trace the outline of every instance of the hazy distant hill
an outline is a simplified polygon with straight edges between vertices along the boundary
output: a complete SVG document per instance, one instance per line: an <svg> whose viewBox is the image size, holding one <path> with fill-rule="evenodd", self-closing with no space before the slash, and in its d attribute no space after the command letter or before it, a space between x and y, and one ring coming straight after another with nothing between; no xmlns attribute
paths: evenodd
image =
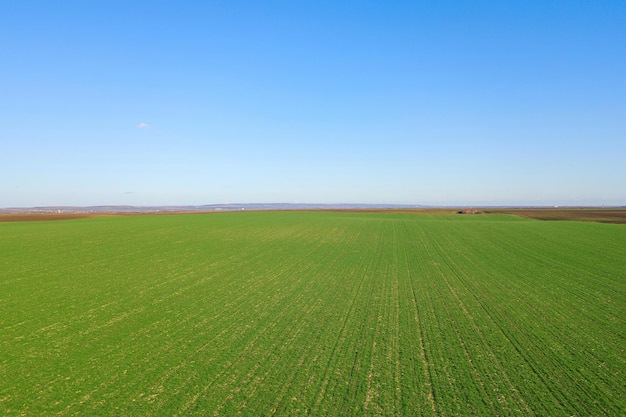
<svg viewBox="0 0 626 417"><path fill-rule="evenodd" d="M426 208L429 206L417 205L381 204L318 204L296 203L232 203L228 204L219 204L188 206L136 206L120 205L88 206L84 207L78 206L53 206L22 208L0 208L0 213L141 213L145 212L216 211L259 210L287 210L326 209L330 210L335 209L369 209L418 208Z"/></svg>

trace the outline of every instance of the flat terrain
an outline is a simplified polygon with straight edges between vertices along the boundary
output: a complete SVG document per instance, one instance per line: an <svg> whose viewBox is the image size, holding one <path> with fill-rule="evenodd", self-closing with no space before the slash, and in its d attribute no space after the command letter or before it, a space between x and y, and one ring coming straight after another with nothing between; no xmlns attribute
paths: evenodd
<svg viewBox="0 0 626 417"><path fill-rule="evenodd" d="M64 220L82 218L91 217L95 216L89 214L69 213L65 214L47 213L33 213L21 212L23 213L15 212L17 213L0 214L0 222L20 222L43 221L47 221Z"/></svg>
<svg viewBox="0 0 626 417"><path fill-rule="evenodd" d="M506 213L541 220L582 221L586 221L621 224L626 224L626 209L622 208L618 209L614 208L610 209L584 208L522 208L518 209L495 209L485 210L489 213Z"/></svg>
<svg viewBox="0 0 626 417"><path fill-rule="evenodd" d="M9 416L74 415L156 416L161 415L422 415L429 416L510 415L617 416L626 413L626 226L612 224L532 220L506 214L463 215L442 213L306 212L287 211L172 215L108 216L57 221L0 223L0 414Z"/></svg>
<svg viewBox="0 0 626 417"><path fill-rule="evenodd" d="M609 223L626 224L626 208L587 208L583 207L549 208L541 207L539 208L484 208L476 209L454 208L352 208L303 209L300 211L326 211L349 212L378 213L413 213L436 214L451 214L466 211L474 211L478 214L512 214L518 216L540 220L558 220L585 221ZM137 208L132 211L116 211L115 205L103 211L93 210L85 213L78 208L59 213L54 212L13 209L5 212L0 212L0 222L47 221L61 220L114 215L150 215L214 213L214 210L205 211L193 210L186 210L182 207L178 210L171 210L160 212L155 208L144 211L142 208ZM267 211L262 209L252 211ZM291 211L289 208L282 211Z"/></svg>

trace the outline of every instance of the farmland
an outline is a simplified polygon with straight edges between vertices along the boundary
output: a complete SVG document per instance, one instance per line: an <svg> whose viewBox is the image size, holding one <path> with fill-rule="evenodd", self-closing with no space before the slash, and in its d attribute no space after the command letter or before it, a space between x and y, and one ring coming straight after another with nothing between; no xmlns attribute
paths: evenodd
<svg viewBox="0 0 626 417"><path fill-rule="evenodd" d="M210 214L107 216L49 222L0 223L0 412L7 416L30 415L421 415L426 416L515 415L613 416L626 414L626 225L539 221L502 214L467 216L442 213L240 212Z"/></svg>

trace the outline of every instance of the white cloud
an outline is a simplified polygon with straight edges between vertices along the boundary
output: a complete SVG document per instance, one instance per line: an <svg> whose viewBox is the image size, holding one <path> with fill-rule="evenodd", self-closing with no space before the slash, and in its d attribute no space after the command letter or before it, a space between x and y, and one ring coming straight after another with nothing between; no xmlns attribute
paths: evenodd
<svg viewBox="0 0 626 417"><path fill-rule="evenodd" d="M146 123L143 122L139 123L136 127L138 128L145 129L149 128L149 125Z"/></svg>

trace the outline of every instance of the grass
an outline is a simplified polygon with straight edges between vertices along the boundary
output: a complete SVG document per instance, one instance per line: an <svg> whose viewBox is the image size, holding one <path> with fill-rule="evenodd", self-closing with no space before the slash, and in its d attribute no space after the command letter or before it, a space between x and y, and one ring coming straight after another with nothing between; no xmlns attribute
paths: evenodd
<svg viewBox="0 0 626 417"><path fill-rule="evenodd" d="M626 228L622 225L570 222L541 222L500 214L461 216L441 214L302 212L261 212L154 216L99 217L55 222L0 223L0 410L6 415L427 415L622 415L626 410Z"/></svg>

